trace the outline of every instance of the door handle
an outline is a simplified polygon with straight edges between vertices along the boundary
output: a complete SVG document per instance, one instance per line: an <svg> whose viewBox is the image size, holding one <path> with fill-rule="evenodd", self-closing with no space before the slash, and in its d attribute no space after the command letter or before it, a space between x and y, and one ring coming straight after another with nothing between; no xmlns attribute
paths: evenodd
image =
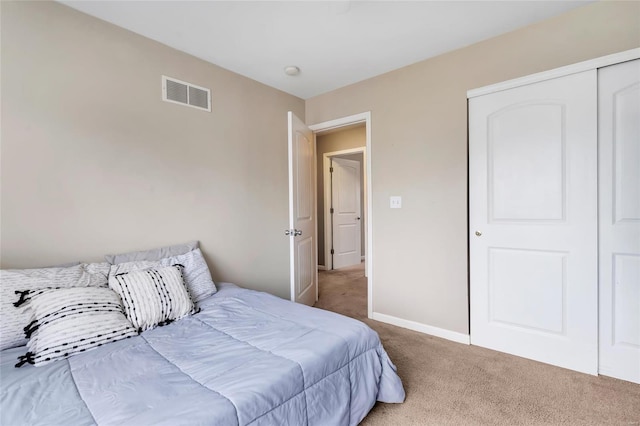
<svg viewBox="0 0 640 426"><path fill-rule="evenodd" d="M475 231L475 235L479 237L483 234L479 231Z"/></svg>
<svg viewBox="0 0 640 426"><path fill-rule="evenodd" d="M302 235L302 231L301 230L293 229L288 229L286 230L285 231L285 235L288 236L293 236L293 237L297 236Z"/></svg>
<svg viewBox="0 0 640 426"><path fill-rule="evenodd" d="M356 220L361 220L361 218L360 217L356 217Z"/></svg>

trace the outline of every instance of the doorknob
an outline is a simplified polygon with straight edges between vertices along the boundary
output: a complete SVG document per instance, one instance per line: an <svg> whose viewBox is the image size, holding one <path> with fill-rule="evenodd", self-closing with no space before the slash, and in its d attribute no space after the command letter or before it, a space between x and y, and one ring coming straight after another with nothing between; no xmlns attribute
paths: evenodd
<svg viewBox="0 0 640 426"><path fill-rule="evenodd" d="M483 234L479 231L475 231L475 235L478 236L478 237L482 235Z"/></svg>
<svg viewBox="0 0 640 426"><path fill-rule="evenodd" d="M361 220L361 218L360 217L356 217L356 220Z"/></svg>
<svg viewBox="0 0 640 426"><path fill-rule="evenodd" d="M285 231L285 235L288 236L297 236L302 235L302 231L301 230L293 229L288 229L286 230Z"/></svg>

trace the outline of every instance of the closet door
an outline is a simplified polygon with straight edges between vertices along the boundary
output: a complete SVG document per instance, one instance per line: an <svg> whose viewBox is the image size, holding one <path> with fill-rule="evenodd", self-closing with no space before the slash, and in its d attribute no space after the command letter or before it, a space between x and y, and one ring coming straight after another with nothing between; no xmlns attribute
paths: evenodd
<svg viewBox="0 0 640 426"><path fill-rule="evenodd" d="M600 200L599 219L600 251L600 353L599 370L602 374L640 383L640 60L636 60L599 69L599 160Z"/></svg>
<svg viewBox="0 0 640 426"><path fill-rule="evenodd" d="M480 96L469 100L470 259L471 343L504 352L592 374L598 373L597 312L598 306L597 265L597 72L593 70Z"/></svg>

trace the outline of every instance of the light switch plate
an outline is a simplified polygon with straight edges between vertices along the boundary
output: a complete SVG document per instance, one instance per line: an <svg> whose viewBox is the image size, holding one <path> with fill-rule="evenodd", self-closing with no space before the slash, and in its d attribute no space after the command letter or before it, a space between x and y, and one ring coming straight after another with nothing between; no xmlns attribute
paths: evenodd
<svg viewBox="0 0 640 426"><path fill-rule="evenodd" d="M390 199L390 208L401 208L402 206L402 197L400 196L391 196Z"/></svg>

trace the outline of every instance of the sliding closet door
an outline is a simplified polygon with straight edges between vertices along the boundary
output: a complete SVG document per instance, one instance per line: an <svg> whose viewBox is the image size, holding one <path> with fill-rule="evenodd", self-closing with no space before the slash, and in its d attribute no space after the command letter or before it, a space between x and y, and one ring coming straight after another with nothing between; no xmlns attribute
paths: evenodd
<svg viewBox="0 0 640 426"><path fill-rule="evenodd" d="M470 257L471 343L477 345L592 374L598 372L597 313L597 72L593 70L480 96L469 100L470 164Z"/></svg>
<svg viewBox="0 0 640 426"><path fill-rule="evenodd" d="M600 69L599 74L599 150L600 208L599 213L600 257L600 355L599 369L602 374L640 383L640 59Z"/></svg>

